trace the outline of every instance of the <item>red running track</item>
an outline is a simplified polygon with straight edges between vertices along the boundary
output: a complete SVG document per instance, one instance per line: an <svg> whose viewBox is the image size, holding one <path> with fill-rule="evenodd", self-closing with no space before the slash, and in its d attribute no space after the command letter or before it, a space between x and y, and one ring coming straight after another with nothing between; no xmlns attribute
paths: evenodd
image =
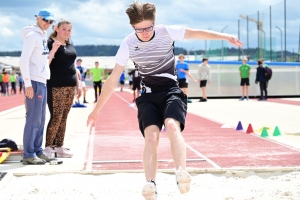
<svg viewBox="0 0 300 200"><path fill-rule="evenodd" d="M198 116L188 113L186 123L186 127L183 133L186 142L188 146L187 151L187 159L200 159L207 158L213 162L203 161L195 161L187 162L187 167L202 168L213 168L217 167L224 168L251 167L295 167L300 165L300 151L281 145L260 137L231 129L222 129L220 124ZM104 107L99 117L95 131L93 146L93 162L101 161L107 163L95 164L91 165L93 170L124 170L143 169L142 162L130 163L124 163L119 161L128 160L141 160L143 151L144 140L138 128L137 117L137 109L128 106L132 99L132 94L125 92L115 92ZM171 159L171 154L168 140L164 132L161 133L158 157L159 160L167 160ZM158 168L161 169L174 169L174 162L160 162Z"/></svg>
<svg viewBox="0 0 300 200"><path fill-rule="evenodd" d="M15 94L17 95L5 96L0 95L0 112L6 110L19 106L24 104L24 94Z"/></svg>

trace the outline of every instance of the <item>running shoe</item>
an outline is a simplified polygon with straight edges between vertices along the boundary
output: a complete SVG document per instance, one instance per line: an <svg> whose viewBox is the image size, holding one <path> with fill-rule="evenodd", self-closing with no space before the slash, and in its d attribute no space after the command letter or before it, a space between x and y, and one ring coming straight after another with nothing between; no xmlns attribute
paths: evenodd
<svg viewBox="0 0 300 200"><path fill-rule="evenodd" d="M248 96L246 99L248 102L250 100Z"/></svg>
<svg viewBox="0 0 300 200"><path fill-rule="evenodd" d="M50 146L46 147L45 146L44 153L45 155L50 158L54 157L53 154L54 151L53 150Z"/></svg>
<svg viewBox="0 0 300 200"><path fill-rule="evenodd" d="M242 96L240 99L239 97L239 101L243 101L244 99Z"/></svg>
<svg viewBox="0 0 300 200"><path fill-rule="evenodd" d="M46 161L47 162L49 162L55 160L55 158L49 157L44 153L43 153L37 157L39 157L39 158Z"/></svg>
<svg viewBox="0 0 300 200"><path fill-rule="evenodd" d="M188 192L189 192L191 183L191 175L186 171L180 168L178 168L180 169L176 171L176 179L177 185L181 194Z"/></svg>
<svg viewBox="0 0 300 200"><path fill-rule="evenodd" d="M144 196L145 200L156 200L157 198L157 192L156 185L154 181L151 180L145 184L142 190L142 195Z"/></svg>
<svg viewBox="0 0 300 200"><path fill-rule="evenodd" d="M60 147L55 147L54 149L55 153L56 151L57 157L66 158L70 158L74 155L73 154L68 148Z"/></svg>
<svg viewBox="0 0 300 200"><path fill-rule="evenodd" d="M22 160L22 164L25 165L42 165L46 164L46 161L35 156L36 157L28 158L25 159L24 157Z"/></svg>

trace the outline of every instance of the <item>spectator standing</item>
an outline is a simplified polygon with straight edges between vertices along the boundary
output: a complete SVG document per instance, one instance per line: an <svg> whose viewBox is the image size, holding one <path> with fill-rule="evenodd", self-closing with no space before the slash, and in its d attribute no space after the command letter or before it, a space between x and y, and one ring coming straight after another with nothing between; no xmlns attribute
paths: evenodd
<svg viewBox="0 0 300 200"><path fill-rule="evenodd" d="M266 101L267 99L267 81L265 75L265 70L264 63L262 59L259 59L258 62L258 66L256 74L256 78L255 82L256 84L259 83L260 91L260 99L259 97L258 101ZM262 94L265 93L265 95Z"/></svg>
<svg viewBox="0 0 300 200"><path fill-rule="evenodd" d="M202 64L199 65L198 70L199 79L200 87L202 90L202 97L199 102L207 102L207 94L206 87L207 83L210 84L211 75L210 72L210 66L208 64L208 58L203 58L202 60Z"/></svg>
<svg viewBox="0 0 300 200"><path fill-rule="evenodd" d="M55 27L48 40L48 47L50 51L49 58L51 77L47 82L48 96L47 101L50 114L50 119L48 123L46 134L45 154L49 157L54 152L56 152L58 157L68 158L73 156L73 153L69 150L71 149L63 147L65 135L67 118L72 105L75 93L75 87L78 86L79 96L81 93L80 82L77 78L76 68L74 64L77 56L76 51L70 40L72 28L71 22L65 19L61 19Z"/></svg>
<svg viewBox="0 0 300 200"><path fill-rule="evenodd" d="M36 165L42 165L53 160L46 156L42 149L44 127L46 114L47 91L46 82L50 78L49 59L49 50L47 46L47 30L54 21L54 16L52 12L46 9L42 9L36 16L36 25L27 26L23 28L22 34L24 42L20 59L20 69L24 79L25 88L24 91L26 98L26 109L27 113L23 138L23 146L24 150L22 163L25 165L29 164Z"/></svg>
<svg viewBox="0 0 300 200"><path fill-rule="evenodd" d="M83 103L89 103L86 100L86 85L85 80L87 73L87 69L83 67L82 66L82 59L77 59L77 68L79 71L81 75L81 86L83 93Z"/></svg>
<svg viewBox="0 0 300 200"><path fill-rule="evenodd" d="M9 88L8 90L9 86L9 83L10 77L8 73L9 72L4 71L2 75L2 88L3 92L2 90L4 96L9 96Z"/></svg>
<svg viewBox="0 0 300 200"><path fill-rule="evenodd" d="M16 94L16 86L17 76L15 72L16 71L12 71L12 74L10 76L11 90L11 94Z"/></svg>
<svg viewBox="0 0 300 200"><path fill-rule="evenodd" d="M95 63L95 67L90 70L89 72L92 76L94 89L95 93L95 99L94 103L96 103L98 98L98 93L99 95L101 94L102 84L102 80L104 76L104 72L103 68L99 67L99 63L97 60Z"/></svg>
<svg viewBox="0 0 300 200"><path fill-rule="evenodd" d="M124 71L123 71L119 79L120 86L120 88L121 86L120 91L123 92L123 90L125 82L125 75Z"/></svg>
<svg viewBox="0 0 300 200"><path fill-rule="evenodd" d="M21 72L18 77L19 87L19 93L22 94L23 84L23 78Z"/></svg>
<svg viewBox="0 0 300 200"><path fill-rule="evenodd" d="M133 70L129 73L129 76L133 77L132 78L132 83L133 97L133 101L131 102L135 102L137 97L141 96L140 95L141 85L141 78L139 74L138 70L137 68Z"/></svg>
<svg viewBox="0 0 300 200"><path fill-rule="evenodd" d="M239 67L240 74L240 78L241 80L240 85L242 88L242 95L240 99L238 100L243 101L245 98L245 92L246 94L246 99L248 102L249 98L249 90L250 80L249 82L250 74L251 67L247 63L248 59L247 58L243 58L242 62L244 63Z"/></svg>

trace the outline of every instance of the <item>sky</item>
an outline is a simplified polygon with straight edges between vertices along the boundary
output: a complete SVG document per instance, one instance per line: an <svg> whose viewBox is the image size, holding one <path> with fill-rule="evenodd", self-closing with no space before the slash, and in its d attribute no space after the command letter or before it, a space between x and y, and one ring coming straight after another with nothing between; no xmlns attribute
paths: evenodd
<svg viewBox="0 0 300 200"><path fill-rule="evenodd" d="M47 8L53 11L57 21L62 18L67 19L72 22L73 27L72 32L72 39L75 45L99 45L103 44L112 45L119 45L126 35L133 31L125 11L128 5L134 2L131 0L53 0L49 1L35 0L0 0L0 51L8 51L21 50L22 46L22 41L21 34L22 28L28 25L35 24L35 15L43 8ZM190 28L201 29L209 29L220 32L224 29L224 32L236 35L238 35L238 20L240 20L240 38L247 47L247 20L240 18L240 14L257 19L257 12L260 11L260 17L264 19L264 25L266 45L270 39L269 9L272 5L272 38L273 44L278 50L281 46L281 33L277 26L284 31L284 23L283 0L191 0L187 1L179 0L152 0L150 2L155 4L157 9L156 18L156 24L175 25L182 25ZM300 6L300 0L287 0L287 49L298 51L300 18L298 9ZM189 50L205 49L205 41L193 40L186 40L184 41L176 41L175 46L185 48ZM249 22L249 47L256 47L258 43L257 40L258 31L254 22ZM216 43L208 42L207 48L213 47ZM231 47L227 42L226 46Z"/></svg>

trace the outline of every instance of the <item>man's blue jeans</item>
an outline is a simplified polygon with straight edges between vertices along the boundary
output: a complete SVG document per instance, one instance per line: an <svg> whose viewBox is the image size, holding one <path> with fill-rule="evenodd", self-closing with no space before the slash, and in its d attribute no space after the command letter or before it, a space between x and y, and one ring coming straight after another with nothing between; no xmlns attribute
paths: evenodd
<svg viewBox="0 0 300 200"><path fill-rule="evenodd" d="M34 81L31 81L33 90L34 91L34 95L32 99L26 97L26 102L27 114L26 121L24 129L23 141L24 155L24 159L30 158L41 155L43 152L42 144L43 140L43 135L45 120L46 111L47 93L47 89L46 84ZM26 94L26 92L23 93Z"/></svg>

